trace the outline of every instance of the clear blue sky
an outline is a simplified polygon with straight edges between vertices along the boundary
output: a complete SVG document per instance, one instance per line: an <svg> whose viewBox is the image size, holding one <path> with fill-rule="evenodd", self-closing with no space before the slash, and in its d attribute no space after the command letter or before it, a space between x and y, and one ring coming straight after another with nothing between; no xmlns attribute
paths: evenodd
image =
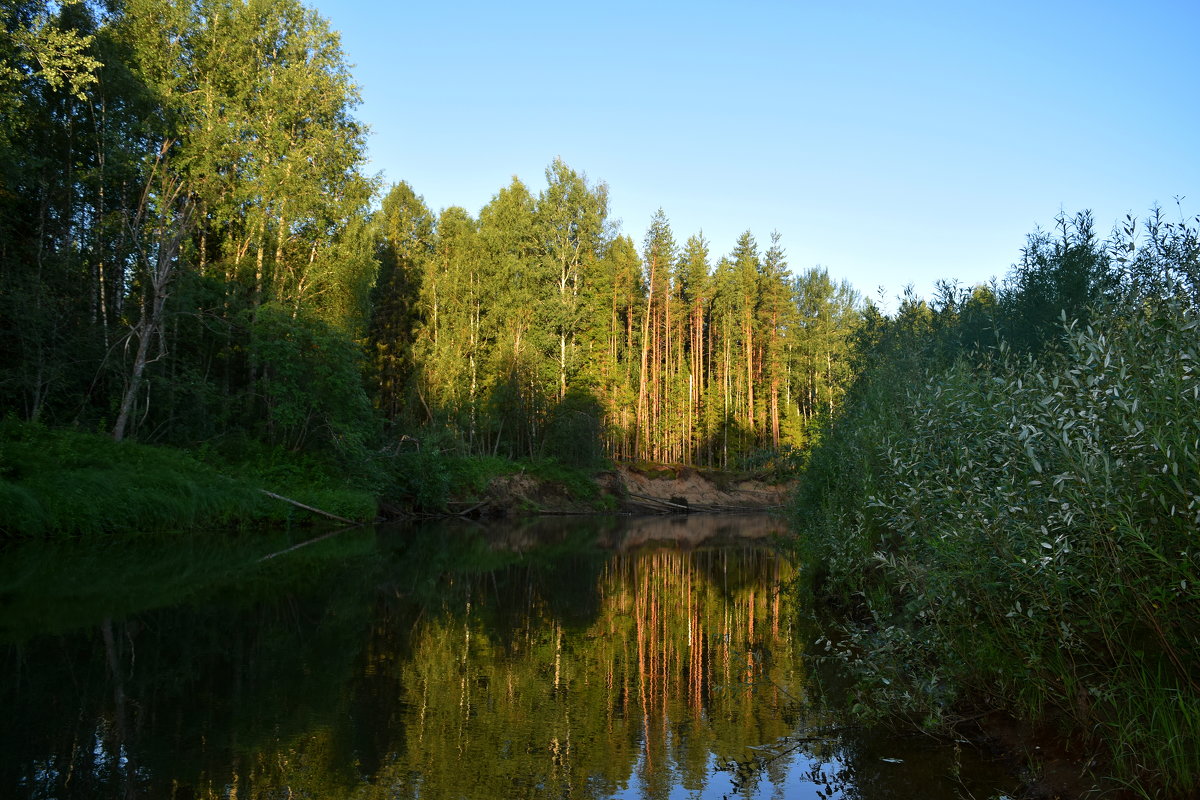
<svg viewBox="0 0 1200 800"><path fill-rule="evenodd" d="M1190 217L1200 209L1200 2L1015 2L877 3L867 2L629 3L362 2L358 0L309 0L340 34L364 99L357 115L372 127L369 168L389 184L406 179L434 210L458 204L474 214L517 174L536 194L544 185L544 169L556 157L610 188L610 213L639 245L654 210L664 208L678 242L703 229L715 257L731 250L738 233L749 228L763 247L778 229L793 271L820 264L869 296L881 285L890 299L908 282L926 297L939 277L971 284L1003 276L1036 226L1050 228L1058 211L1093 210L1102 235L1128 211L1141 216L1156 202L1174 215L1176 195Z"/></svg>

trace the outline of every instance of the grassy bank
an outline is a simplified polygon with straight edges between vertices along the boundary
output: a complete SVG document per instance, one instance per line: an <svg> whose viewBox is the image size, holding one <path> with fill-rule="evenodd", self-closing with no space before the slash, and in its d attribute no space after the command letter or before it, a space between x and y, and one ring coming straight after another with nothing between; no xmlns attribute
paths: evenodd
<svg viewBox="0 0 1200 800"><path fill-rule="evenodd" d="M1088 326L1069 326L1054 345L1034 356L1001 350L947 362L925 359L923 371L892 357L865 375L850 406L811 461L798 508L818 591L843 611L843 639L828 646L857 676L862 710L898 714L932 727L953 723L964 707L1002 709L1020 718L1052 722L1102 755L1101 777L1146 796L1185 797L1200 789L1200 580L1200 339L1200 317L1192 304L1172 301L1099 311Z"/></svg>
<svg viewBox="0 0 1200 800"><path fill-rule="evenodd" d="M10 419L0 422L0 537L31 538L288 523L316 519L308 512L262 494L264 489L345 518L362 521L411 513L439 514L461 510L482 496L493 478L520 472L584 504L603 505L599 490L589 471L563 465L551 459L516 462L494 457L470 457L428 452L386 453L361 448L354 452L298 453L248 440L224 442L220 447L205 446L191 450L113 441L108 436L72 430L57 430Z"/></svg>
<svg viewBox="0 0 1200 800"><path fill-rule="evenodd" d="M178 449L127 442L117 443L103 435L67 430L55 430L10 419L0 423L0 532L8 538L22 538L188 529L228 525L286 522L305 513L259 492L265 488L352 519L374 519L374 495L335 479L302 458L290 464L277 454L233 464L217 453L196 454Z"/></svg>

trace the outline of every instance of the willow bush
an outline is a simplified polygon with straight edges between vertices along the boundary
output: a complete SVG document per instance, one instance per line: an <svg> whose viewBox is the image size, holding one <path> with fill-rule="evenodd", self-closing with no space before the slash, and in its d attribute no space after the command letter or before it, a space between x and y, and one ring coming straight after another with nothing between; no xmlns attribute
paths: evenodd
<svg viewBox="0 0 1200 800"><path fill-rule="evenodd" d="M1117 776L1135 785L1187 792L1200 785L1200 686L1193 667L1200 662L1200 544L1195 533L1200 527L1200 317L1184 302L1171 301L1097 313L1091 326L1066 325L1059 352L1036 360L1002 348L990 358L962 358L911 389L901 407L855 427L858 437L842 435L842 468L865 493L857 504L841 505L822 531L811 526L813 554L827 569L826 590L855 604L859 613L840 643L828 647L853 665L862 679L863 702L937 720L965 694L1029 718L1053 713L1106 743Z"/></svg>

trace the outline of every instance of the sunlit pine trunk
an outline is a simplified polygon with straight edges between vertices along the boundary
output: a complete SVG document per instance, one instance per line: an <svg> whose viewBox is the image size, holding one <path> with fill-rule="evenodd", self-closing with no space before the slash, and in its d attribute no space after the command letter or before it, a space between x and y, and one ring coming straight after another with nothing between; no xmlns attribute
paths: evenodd
<svg viewBox="0 0 1200 800"><path fill-rule="evenodd" d="M704 388L703 363L704 350L702 310L698 300L692 315L691 347L692 351L692 377L693 395L691 399L690 418L695 422L689 430L689 447L694 451L698 450L696 434L701 425L703 386ZM696 452L696 461L701 460L700 453Z"/></svg>
<svg viewBox="0 0 1200 800"><path fill-rule="evenodd" d="M637 437L636 456L644 457L644 447L649 443L647 427L648 420L647 395L647 384L648 374L650 321L653 305L653 298L655 278L655 261L652 259L650 279L648 287L646 310L643 318L637 416Z"/></svg>
<svg viewBox="0 0 1200 800"><path fill-rule="evenodd" d="M651 330L650 397L650 408L649 435L651 443L651 458L655 461L659 460L660 453L659 422L659 414L660 394L659 379L661 372L661 362L660 349L661 345L660 328L658 320L661 316L661 311L652 319Z"/></svg>
<svg viewBox="0 0 1200 800"><path fill-rule="evenodd" d="M661 404L662 408L660 414L661 422L661 457L667 461L672 461L670 420L671 402L669 388L671 386L672 368L671 345L672 341L671 318L671 286L668 278L665 295L663 333L663 368L660 383Z"/></svg>
<svg viewBox="0 0 1200 800"><path fill-rule="evenodd" d="M755 415L753 381L754 352L753 343L753 326L748 312L744 319L744 327L746 366L746 378L747 424L751 434L755 429Z"/></svg>
<svg viewBox="0 0 1200 800"><path fill-rule="evenodd" d="M723 403L722 432L722 450L721 463L723 468L727 467L729 424L729 419L732 406L732 376L731 351L732 343L726 330L723 352L722 375Z"/></svg>

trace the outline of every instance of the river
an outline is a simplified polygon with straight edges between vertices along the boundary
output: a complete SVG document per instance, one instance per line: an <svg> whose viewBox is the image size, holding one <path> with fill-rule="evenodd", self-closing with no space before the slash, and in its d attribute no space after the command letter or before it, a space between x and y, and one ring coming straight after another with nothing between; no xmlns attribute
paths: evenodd
<svg viewBox="0 0 1200 800"><path fill-rule="evenodd" d="M137 538L104 544L40 544L6 548L0 566L0 709L0 798L775 798L1002 798L1014 785L999 766L968 745L854 726L839 713L837 673L806 654L821 632L794 585L796 566L771 545L785 527L774 517L693 516L665 518L555 518L491 524L441 522L350 530L292 550L312 532L232 533Z"/></svg>

